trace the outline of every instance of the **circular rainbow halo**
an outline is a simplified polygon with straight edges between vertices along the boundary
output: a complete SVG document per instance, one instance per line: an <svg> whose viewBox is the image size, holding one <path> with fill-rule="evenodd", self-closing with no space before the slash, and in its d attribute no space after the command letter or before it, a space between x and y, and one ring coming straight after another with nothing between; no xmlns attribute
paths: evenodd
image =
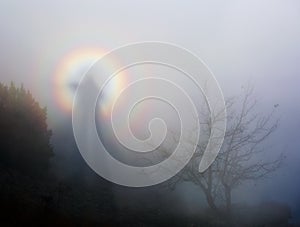
<svg viewBox="0 0 300 227"><path fill-rule="evenodd" d="M74 50L64 56L60 61L55 71L54 80L53 78L54 97L55 101L61 110L66 113L70 114L72 110L73 100L77 87L81 79L90 67L94 63L106 53L103 49L95 48L83 48Z"/></svg>

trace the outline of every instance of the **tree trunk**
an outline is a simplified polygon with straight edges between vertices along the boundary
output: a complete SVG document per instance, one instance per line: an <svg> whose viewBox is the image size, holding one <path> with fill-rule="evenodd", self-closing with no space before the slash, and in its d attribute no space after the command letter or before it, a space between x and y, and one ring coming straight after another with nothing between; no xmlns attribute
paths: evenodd
<svg viewBox="0 0 300 227"><path fill-rule="evenodd" d="M208 204L213 211L217 212L217 207L215 203L215 201L212 195L212 187L213 189L212 180L213 182L212 175L212 171L211 166L208 170L208 177L207 188L205 192L206 197Z"/></svg>
<svg viewBox="0 0 300 227"><path fill-rule="evenodd" d="M231 193L231 189L230 186L226 186L228 185L224 186L225 194L226 206L226 210L228 215L231 215L232 203Z"/></svg>
<svg viewBox="0 0 300 227"><path fill-rule="evenodd" d="M212 196L209 191L205 191L205 194L207 202L209 206L213 211L217 213L218 211L218 209L216 205Z"/></svg>

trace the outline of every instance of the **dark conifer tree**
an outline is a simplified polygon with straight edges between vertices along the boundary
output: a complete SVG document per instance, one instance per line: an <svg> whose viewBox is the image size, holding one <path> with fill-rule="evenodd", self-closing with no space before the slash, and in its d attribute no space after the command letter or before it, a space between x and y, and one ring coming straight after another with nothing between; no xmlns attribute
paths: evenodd
<svg viewBox="0 0 300 227"><path fill-rule="evenodd" d="M25 174L33 176L39 176L44 174L48 168L50 159L53 155L53 151L50 142L51 132L48 128L46 120L47 118L47 109L40 106L35 100L30 92L25 90L22 85L19 89L12 82L9 87L0 83L0 166L5 169L10 169Z"/></svg>

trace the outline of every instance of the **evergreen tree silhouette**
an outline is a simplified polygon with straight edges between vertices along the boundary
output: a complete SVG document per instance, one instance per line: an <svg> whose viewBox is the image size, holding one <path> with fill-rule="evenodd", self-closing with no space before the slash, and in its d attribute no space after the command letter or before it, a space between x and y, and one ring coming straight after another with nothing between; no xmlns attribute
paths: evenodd
<svg viewBox="0 0 300 227"><path fill-rule="evenodd" d="M25 90L23 86L19 88L12 83L8 86L0 83L0 165L2 168L14 170L26 175L37 176L43 175L49 167L49 163L50 159L53 155L53 151L50 140L52 133L48 128L46 120L47 118L47 108L41 108L38 102L36 102L31 93Z"/></svg>

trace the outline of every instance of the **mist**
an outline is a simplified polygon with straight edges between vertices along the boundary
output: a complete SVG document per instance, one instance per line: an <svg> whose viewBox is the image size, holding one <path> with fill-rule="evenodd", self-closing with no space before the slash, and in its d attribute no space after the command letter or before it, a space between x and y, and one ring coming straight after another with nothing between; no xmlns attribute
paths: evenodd
<svg viewBox="0 0 300 227"><path fill-rule="evenodd" d="M18 88L22 85L31 92L36 101L43 107L47 107L47 123L53 134L50 141L55 155L51 158L49 172L57 184L61 182L74 190L73 195L67 196L59 209L64 211L64 204L73 216L85 217L80 208L71 208L71 202L80 203L88 197L83 195L80 202L72 198L84 191L90 191L92 199L84 205L92 219L103 218L103 224L112 223L113 219L123 220L126 225L143 223L143 217L154 215L159 219L153 225L158 225L159 220L171 219L172 215L183 217L183 225L187 226L193 223L193 218L201 216L209 208L205 196L199 187L190 181L183 181L170 188L175 177L161 184L143 188L130 188L111 183L94 172L83 159L75 141L72 125L72 107L76 91L80 81L95 61L107 53L121 46L136 42L153 41L172 43L190 51L204 62L217 80L226 100L232 97L241 97L245 89L249 84L254 88L253 99L257 100L255 112L262 116L274 111L274 120L279 119L278 127L262 145L266 151L262 159L271 160L282 153L285 157L281 166L265 178L242 183L232 191L232 204L243 205L253 208L264 209L271 204L278 204L289 207L291 211L290 225L300 226L300 182L298 177L300 170L299 136L300 122L300 104L298 100L300 80L300 2L294 0L282 1L224 1L195 2L153 1L149 2L133 1L120 2L116 1L54 1L44 2L31 0L25 2L13 1L0 1L0 83L8 85L13 81ZM108 129L109 122L101 111L101 105L111 98L113 80L105 95L99 98L100 116L97 123L97 129L103 133L100 137L106 141L106 147L113 150L112 155L118 160L138 166L146 165L148 161L136 161L135 154L116 142L112 130ZM148 134L147 128L149 120L158 113L165 113L165 120L170 129L176 130L180 127L171 107L162 105L156 108L157 103L150 102L141 106L137 113L142 112L141 122L134 125L133 129L143 140ZM189 82L184 82L180 75L170 74L162 69L161 73L167 76L172 75L182 87L191 92L193 100L203 103L203 95ZM145 71L128 69L120 78L124 79L119 89L135 78L134 73L149 72L151 67ZM172 142L172 134L168 134L164 146L168 146L172 150L175 146ZM148 155L155 164L166 157ZM134 96L141 91L136 91L129 94ZM198 105L196 110L201 111L202 106ZM102 214L98 215L98 207ZM89 132L83 131L83 135Z"/></svg>

